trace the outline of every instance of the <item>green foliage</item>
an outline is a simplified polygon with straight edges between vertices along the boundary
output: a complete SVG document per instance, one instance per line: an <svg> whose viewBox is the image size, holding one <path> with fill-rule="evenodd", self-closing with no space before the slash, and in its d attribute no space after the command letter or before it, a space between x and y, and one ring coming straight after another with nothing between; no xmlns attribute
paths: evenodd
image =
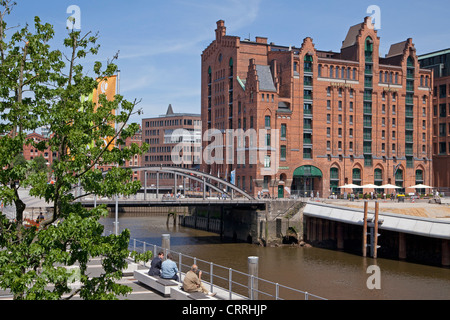
<svg viewBox="0 0 450 320"><path fill-rule="evenodd" d="M154 254L150 251L145 251L144 253L140 253L135 251L132 251L130 255L136 263L139 262L147 262L152 259L153 255Z"/></svg>
<svg viewBox="0 0 450 320"><path fill-rule="evenodd" d="M110 62L102 71L102 64L98 62L94 64L94 77L85 75L82 60L98 52L97 36L71 31L63 43L68 53L50 49L49 41L55 36L51 24L42 24L39 18L35 17L33 30L27 25L8 36L5 18L13 12L14 3L7 0L0 0L0 169L0 199L6 204L15 204L16 216L13 221L0 214L0 288L9 289L16 299L67 299L78 293L83 299L112 299L130 292L128 287L115 283L121 278L123 269L127 266L129 231L125 230L119 235L102 236L104 230L99 220L108 213L104 206L89 210L81 206L73 192L75 185L80 184L87 193L102 196L111 196L117 194L131 195L138 191L141 183L131 180L131 170L120 168L124 161L145 150L148 146L116 147L128 136L134 134L139 127L136 123L124 128L138 102L129 102L118 94L113 101L108 101L104 95L100 95L97 109L91 101L82 101L82 97L89 95L98 84L98 80L113 75L117 70L117 66ZM36 227L29 227L24 224L23 214L26 207L18 192L19 187L30 187L30 195L43 199L53 207L53 215ZM54 184L48 184L48 173L45 163L39 158L26 162L21 154L26 143L41 151L48 150L57 154L52 165ZM26 138L27 133L46 125L52 134L48 140L37 143ZM87 262L94 257L102 257L103 274L95 277L87 276ZM94 167L103 164L119 164L104 175ZM80 288L75 290L69 286L74 279L81 284ZM105 146L104 137L112 137L110 144ZM120 124L116 129L111 123ZM117 115L112 110L121 110Z"/></svg>

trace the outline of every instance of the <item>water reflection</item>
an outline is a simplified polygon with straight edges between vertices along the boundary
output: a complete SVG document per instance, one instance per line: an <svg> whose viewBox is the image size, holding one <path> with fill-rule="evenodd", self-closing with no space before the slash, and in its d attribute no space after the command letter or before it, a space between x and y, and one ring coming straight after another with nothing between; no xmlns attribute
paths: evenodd
<svg viewBox="0 0 450 320"><path fill-rule="evenodd" d="M259 277L290 287L309 292L330 299L367 299L371 300L386 299L450 299L450 269L446 268L435 267L394 260L365 258L360 256L342 252L316 248L287 247L267 248L244 243L221 242L219 235L204 231L185 228L171 223L166 226L166 217L138 217L134 218L120 218L119 229L129 228L131 237L157 245L161 245L161 235L169 232L172 250L244 272L247 272L247 257L252 256L259 256ZM377 265L381 271L381 289L368 289L367 281L371 274L366 272L369 265ZM113 225L114 219L103 219L106 230L114 230Z"/></svg>

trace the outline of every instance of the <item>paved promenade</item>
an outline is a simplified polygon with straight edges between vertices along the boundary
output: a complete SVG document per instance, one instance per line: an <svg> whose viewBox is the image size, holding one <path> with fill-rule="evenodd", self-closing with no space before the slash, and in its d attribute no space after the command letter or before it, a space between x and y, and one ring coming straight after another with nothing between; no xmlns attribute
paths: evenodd
<svg viewBox="0 0 450 320"><path fill-rule="evenodd" d="M154 291L150 288L140 283L132 276L124 276L118 283L126 285L132 288L133 292L126 296L119 296L119 300L174 300L169 297L165 297L162 295ZM92 259L88 266L88 273L93 276L98 276L102 272L102 268L100 259ZM13 298L9 291L0 290L0 301L12 300ZM77 295L70 300L81 300L81 298ZM73 284L76 286L76 283Z"/></svg>
<svg viewBox="0 0 450 320"><path fill-rule="evenodd" d="M379 206L379 210L383 212L390 213L402 214L426 218L449 219L450 221L450 197L441 198L441 204L428 203L428 200L417 200L414 202L410 202L409 200L405 200L405 202L400 202L388 200L378 200ZM364 208L364 200L357 200L353 201L329 199L323 199L319 202L340 206L362 209ZM369 211L374 211L375 205L375 200L369 200L369 206L368 204Z"/></svg>

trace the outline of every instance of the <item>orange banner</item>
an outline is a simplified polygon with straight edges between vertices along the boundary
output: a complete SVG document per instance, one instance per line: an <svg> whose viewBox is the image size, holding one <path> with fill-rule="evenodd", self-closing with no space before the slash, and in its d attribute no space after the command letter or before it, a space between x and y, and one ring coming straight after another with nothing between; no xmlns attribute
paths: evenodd
<svg viewBox="0 0 450 320"><path fill-rule="evenodd" d="M99 97L101 94L105 94L108 101L113 101L116 93L117 80L117 76L111 76L100 81L100 79L97 88L98 89L94 89L93 94L93 101L97 107L99 101ZM105 143L107 144L111 141L112 137L106 137L105 139ZM112 145L107 149L111 150L114 146ZM112 110L112 114L115 115L115 110ZM115 127L115 123L111 123L112 126Z"/></svg>

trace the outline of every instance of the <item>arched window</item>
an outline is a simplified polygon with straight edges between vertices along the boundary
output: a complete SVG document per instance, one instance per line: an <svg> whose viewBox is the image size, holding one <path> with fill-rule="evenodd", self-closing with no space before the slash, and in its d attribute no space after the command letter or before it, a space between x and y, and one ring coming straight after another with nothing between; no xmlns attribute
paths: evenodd
<svg viewBox="0 0 450 320"><path fill-rule="evenodd" d="M403 170L401 169L397 169L396 173L395 174L395 185L401 188L403 188Z"/></svg>
<svg viewBox="0 0 450 320"><path fill-rule="evenodd" d="M313 59L312 55L308 54L306 54L304 58L304 72L312 72L312 67Z"/></svg>
<svg viewBox="0 0 450 320"><path fill-rule="evenodd" d="M410 55L407 59L407 67L414 67L414 60Z"/></svg>
<svg viewBox="0 0 450 320"><path fill-rule="evenodd" d="M380 186L383 184L382 171L382 169L378 168L377 167L374 171L374 184Z"/></svg>
<svg viewBox="0 0 450 320"><path fill-rule="evenodd" d="M331 167L333 168L330 168L330 188L331 194L335 194L339 192L339 188L338 190L339 184L339 169L335 167Z"/></svg>
<svg viewBox="0 0 450 320"><path fill-rule="evenodd" d="M358 168L354 168L352 171L352 180L353 184L361 185L361 170Z"/></svg>
<svg viewBox="0 0 450 320"><path fill-rule="evenodd" d="M367 37L365 41L365 61L368 62L372 62L373 44L373 40L370 38L372 37Z"/></svg>

